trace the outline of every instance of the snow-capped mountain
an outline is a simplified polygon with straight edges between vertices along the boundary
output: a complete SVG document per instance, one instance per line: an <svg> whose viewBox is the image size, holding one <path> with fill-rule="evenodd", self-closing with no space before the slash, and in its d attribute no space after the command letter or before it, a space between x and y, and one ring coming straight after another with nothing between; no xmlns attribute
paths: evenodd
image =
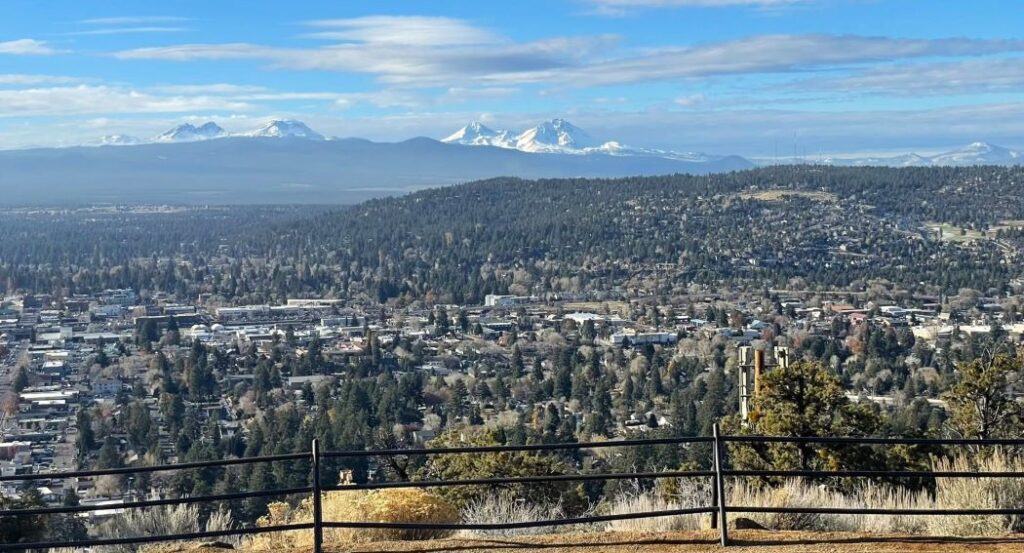
<svg viewBox="0 0 1024 553"><path fill-rule="evenodd" d="M985 164L1000 165L1024 163L1024 154L1003 147L981 142L975 142L960 149L940 154L931 158L931 165L980 165Z"/></svg>
<svg viewBox="0 0 1024 553"><path fill-rule="evenodd" d="M516 138L510 131L503 130L501 131L496 131L478 122L474 121L463 127L454 133L441 140L442 142L477 146L494 146L506 148L515 148Z"/></svg>
<svg viewBox="0 0 1024 553"><path fill-rule="evenodd" d="M294 120L270 120L258 129L252 131L237 133L230 133L212 121L196 126L190 123L184 123L154 137L150 140L145 141L124 135L111 135L103 138L97 143L101 145L132 145L150 143L169 143L190 142L231 137L284 138L299 138L318 141L327 140L324 136L312 129L302 122Z"/></svg>
<svg viewBox="0 0 1024 553"><path fill-rule="evenodd" d="M324 136L312 130L305 124L299 121L293 120L271 120L257 130L244 134L244 136L253 137L286 138L298 138L321 141L326 139Z"/></svg>
<svg viewBox="0 0 1024 553"><path fill-rule="evenodd" d="M964 147L935 155L927 156L911 153L888 157L853 158L837 157L824 160L826 164L849 166L875 166L908 167L993 165L1011 165L1024 164L1024 153L999 146L982 142L974 142Z"/></svg>
<svg viewBox="0 0 1024 553"><path fill-rule="evenodd" d="M546 152L561 153L582 150L599 146L589 134L563 119L554 119L542 123L521 133L516 139L516 149L528 152Z"/></svg>
<svg viewBox="0 0 1024 553"><path fill-rule="evenodd" d="M218 138L227 136L227 132L221 127L213 122L208 122L198 127L188 123L179 125L155 137L152 142L188 142Z"/></svg>
<svg viewBox="0 0 1024 553"><path fill-rule="evenodd" d="M719 160L725 157L693 152L675 152L667 150L637 148L628 146L616 141L601 142L596 140L584 130L561 118L544 122L518 134L507 130L494 130L478 122L472 122L440 141L447 143L475 146L490 146L518 150L531 153L586 154L599 154L617 156L646 156L691 162L702 162Z"/></svg>

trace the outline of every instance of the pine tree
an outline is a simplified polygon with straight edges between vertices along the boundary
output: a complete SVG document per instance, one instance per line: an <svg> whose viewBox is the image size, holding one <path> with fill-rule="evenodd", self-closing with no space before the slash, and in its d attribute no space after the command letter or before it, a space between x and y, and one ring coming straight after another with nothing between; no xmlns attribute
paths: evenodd
<svg viewBox="0 0 1024 553"><path fill-rule="evenodd" d="M18 367L17 371L15 374L12 384L14 391L19 393L29 386L29 378L27 372L24 367Z"/></svg>
<svg viewBox="0 0 1024 553"><path fill-rule="evenodd" d="M78 457L80 461L85 459L92 450L96 448L94 431L92 427L92 421L86 406L82 405L79 409L76 418L76 425L78 433Z"/></svg>
<svg viewBox="0 0 1024 553"><path fill-rule="evenodd" d="M965 438L988 439L998 437L1015 437L1019 435L1022 424L1022 410L1020 404L1014 399L1010 377L1015 376L1021 370L1022 360L1001 353L988 358L980 358L957 366L958 375L957 382L944 396L949 405L950 416L949 423L956 433Z"/></svg>
<svg viewBox="0 0 1024 553"><path fill-rule="evenodd" d="M799 360L784 367L776 367L762 376L760 394L754 398L748 427L736 431L759 435L805 437L826 436L860 437L876 435L883 422L868 404L853 403L846 395L839 379L822 364ZM768 467L779 470L797 468L804 470L874 468L885 466L884 454L865 446L798 444L781 443L749 445L735 444L733 462L738 466L763 468Z"/></svg>

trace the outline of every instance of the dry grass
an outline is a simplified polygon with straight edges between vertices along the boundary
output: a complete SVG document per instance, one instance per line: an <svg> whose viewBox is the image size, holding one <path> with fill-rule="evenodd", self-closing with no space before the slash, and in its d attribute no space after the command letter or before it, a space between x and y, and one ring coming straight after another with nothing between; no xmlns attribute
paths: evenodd
<svg viewBox="0 0 1024 553"><path fill-rule="evenodd" d="M653 490L625 493L606 502L601 508L602 514L627 514L703 507L711 504L711 485L707 479L680 478L661 481L661 485ZM707 527L710 520L708 514L692 514L649 518L612 521L605 525L604 530L611 532L653 532L658 533L700 530Z"/></svg>
<svg viewBox="0 0 1024 553"><path fill-rule="evenodd" d="M164 534L174 534L228 530L232 528L232 517L230 511L220 511L212 513L204 524L201 523L199 507L195 504L160 506L147 509L131 509L103 523L99 529L99 535L104 538L118 538L141 537ZM129 553L146 548L136 545L98 546L93 550L102 553ZM223 539L230 541L231 537Z"/></svg>
<svg viewBox="0 0 1024 553"><path fill-rule="evenodd" d="M527 502L513 493L500 493L478 499L468 504L462 511L462 519L463 523L484 524L502 524L526 522L556 518L564 518L566 514L561 504L540 504ZM577 527L547 527L498 530L461 530L458 535L463 538L508 537L558 533L581 530Z"/></svg>
<svg viewBox="0 0 1024 553"><path fill-rule="evenodd" d="M817 507L937 510L946 509L1024 508L1024 489L1017 480L989 478L937 478L934 496L924 491L913 492L900 488L868 484L849 494L842 494L824 487L793 479L774 489L741 484L731 487L729 505L755 507ZM744 516L769 529L826 532L897 533L939 536L999 536L1024 529L1021 517L997 515L959 515L937 516L893 515L845 515L752 513ZM984 456L960 456L951 460L937 459L932 462L935 471L980 472L1022 471L1024 464L1020 458L996 451Z"/></svg>
<svg viewBox="0 0 1024 553"><path fill-rule="evenodd" d="M355 490L323 493L322 510L324 521L350 522L454 523L459 521L459 513L451 504L436 496L419 489L400 488L365 491ZM452 532L435 530L358 529L329 529L324 532L325 543L356 543L385 540L421 540L448 536ZM279 502L268 505L269 514L257 520L257 525L263 527L275 525L307 523L312 521L312 501L309 497L295 507ZM252 536L246 548L255 549L266 549L310 547L312 543L312 531L293 531Z"/></svg>

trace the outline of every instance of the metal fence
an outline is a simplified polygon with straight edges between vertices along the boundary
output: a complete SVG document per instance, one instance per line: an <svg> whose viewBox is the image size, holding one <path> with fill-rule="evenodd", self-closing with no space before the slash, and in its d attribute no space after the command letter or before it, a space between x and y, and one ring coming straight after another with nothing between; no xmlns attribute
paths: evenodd
<svg viewBox="0 0 1024 553"><path fill-rule="evenodd" d="M114 505L86 505L7 510L0 513L0 518L83 513L112 509L137 509L151 507L309 494L312 499L312 521L307 523L238 528L229 530L124 538L100 538L76 541L0 544L0 552L192 540L287 531L313 531L314 553L322 553L324 529L479 530L505 530L586 524L623 520L699 514L711 514L711 528L718 528L721 545L729 546L728 517L730 513L857 514L934 516L939 515L1024 515L1024 508L958 509L911 509L776 507L728 505L726 479L744 477L815 478L1024 478L1024 472L847 470L843 471L804 470L737 470L728 468L726 445L730 443L763 444L779 443L829 445L1024 446L1024 439L971 440L957 439L737 436L721 435L716 424L712 436L528 445L413 449L321 451L317 440L313 440L310 452L270 456L156 466L5 476L0 476L0 482L53 480L83 477L148 473L273 462L311 461L310 486L182 498L135 501ZM531 483L627 480L661 478L710 478L713 484L711 504L701 507L620 514L598 515L508 523L421 523L338 521L323 521L322 493L332 491L396 488L434 488L456 486L499 486ZM426 456L499 452L539 452L664 445L687 446L701 443L711 444L712 470L574 474L446 480L427 480L359 483L348 485L324 486L321 482L323 460L420 455Z"/></svg>

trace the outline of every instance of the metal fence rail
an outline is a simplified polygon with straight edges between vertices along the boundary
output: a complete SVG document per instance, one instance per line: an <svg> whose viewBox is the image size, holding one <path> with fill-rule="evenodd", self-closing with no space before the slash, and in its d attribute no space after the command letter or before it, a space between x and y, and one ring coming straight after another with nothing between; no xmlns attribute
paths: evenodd
<svg viewBox="0 0 1024 553"><path fill-rule="evenodd" d="M598 523L610 521L701 514L712 514L712 528L718 528L721 545L729 545L728 513L765 513L944 516L955 515L1024 515L1024 509L907 509L730 506L727 501L727 479L748 477L795 478L1024 478L1024 472L914 471L855 470L839 471L809 470L737 470L728 468L727 444L765 444L782 443L830 445L1024 446L1024 440L998 439L994 440L828 437L722 436L716 424L712 436L528 445L409 449L332 451L320 452L319 440L313 440L310 452L293 454L152 466L6 476L0 477L0 482L51 480L84 477L148 473L261 463L310 461L310 486L220 494L198 497L144 500L120 504L61 506L0 511L0 518L82 513L113 509L134 509L183 504L210 503L243 499L312 494L312 522L167 535L120 538L100 538L76 541L0 544L0 552L55 548L134 544L199 539L289 531L313 531L314 553L322 553L324 529L479 530L505 530ZM399 488L434 488L460 486L505 486L531 483L601 481L632 479L654 480L660 478L712 478L712 499L710 505L690 508L633 513L584 516L509 523L425 523L334 521L323 521L323 492ZM533 476L361 483L349 485L324 486L321 480L323 459L472 454L506 452L578 451L615 447L638 447L660 445L689 445L711 443L711 470L539 475Z"/></svg>

